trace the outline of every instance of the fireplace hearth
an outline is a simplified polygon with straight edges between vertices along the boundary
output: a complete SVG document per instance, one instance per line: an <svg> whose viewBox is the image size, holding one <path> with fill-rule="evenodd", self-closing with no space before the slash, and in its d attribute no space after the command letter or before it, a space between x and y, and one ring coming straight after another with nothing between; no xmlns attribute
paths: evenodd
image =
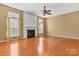
<svg viewBox="0 0 79 59"><path fill-rule="evenodd" d="M35 37L35 29L27 29L27 38Z"/></svg>

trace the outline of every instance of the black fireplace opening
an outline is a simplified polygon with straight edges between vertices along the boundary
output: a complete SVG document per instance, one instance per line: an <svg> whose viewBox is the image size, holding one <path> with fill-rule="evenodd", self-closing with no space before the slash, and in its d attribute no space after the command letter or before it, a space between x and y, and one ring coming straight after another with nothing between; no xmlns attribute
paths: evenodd
<svg viewBox="0 0 79 59"><path fill-rule="evenodd" d="M27 29L27 38L35 37L35 29Z"/></svg>

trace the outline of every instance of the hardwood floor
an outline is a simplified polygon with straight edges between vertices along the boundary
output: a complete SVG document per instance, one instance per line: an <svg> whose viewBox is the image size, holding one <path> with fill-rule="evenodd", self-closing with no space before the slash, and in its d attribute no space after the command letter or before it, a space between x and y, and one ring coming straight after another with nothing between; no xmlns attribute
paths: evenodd
<svg viewBox="0 0 79 59"><path fill-rule="evenodd" d="M47 36L45 37L37 37L39 38L35 37L37 38L23 39L17 40L8 42L4 42L0 43L0 55L3 56L79 56L79 40L69 39L63 38L51 37Z"/></svg>

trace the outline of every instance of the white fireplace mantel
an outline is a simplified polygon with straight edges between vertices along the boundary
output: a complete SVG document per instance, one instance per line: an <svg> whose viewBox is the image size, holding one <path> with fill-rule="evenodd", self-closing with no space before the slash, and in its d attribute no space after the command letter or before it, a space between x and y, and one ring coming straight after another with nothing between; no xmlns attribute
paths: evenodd
<svg viewBox="0 0 79 59"><path fill-rule="evenodd" d="M24 19L23 20L24 24L23 28L24 26L24 38L27 38L27 29L35 29L35 36L39 36L37 34L37 16L30 13L24 12Z"/></svg>

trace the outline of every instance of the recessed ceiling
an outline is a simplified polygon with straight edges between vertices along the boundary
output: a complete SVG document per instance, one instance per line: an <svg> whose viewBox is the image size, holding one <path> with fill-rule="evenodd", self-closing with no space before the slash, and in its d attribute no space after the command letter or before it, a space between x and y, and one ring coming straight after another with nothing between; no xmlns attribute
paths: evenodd
<svg viewBox="0 0 79 59"><path fill-rule="evenodd" d="M15 8L28 12L32 13L36 15L41 16L43 17L43 15L42 11L45 4L47 6L47 10L48 9L52 10L52 15L46 15L45 17L48 17L61 15L67 13L74 12L75 11L79 11L79 3L2 3L9 6Z"/></svg>

